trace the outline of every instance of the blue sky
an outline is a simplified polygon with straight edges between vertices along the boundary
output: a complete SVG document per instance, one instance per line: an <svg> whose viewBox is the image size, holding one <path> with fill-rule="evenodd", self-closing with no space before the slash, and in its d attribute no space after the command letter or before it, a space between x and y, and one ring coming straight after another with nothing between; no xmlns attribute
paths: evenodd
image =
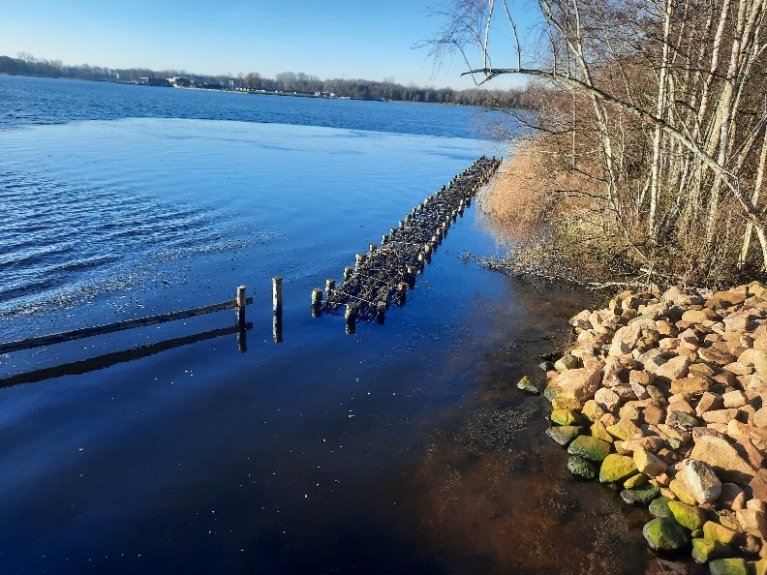
<svg viewBox="0 0 767 575"><path fill-rule="evenodd" d="M155 69L174 69L207 74L236 74L254 71L269 77L283 71L303 72L325 78L344 77L374 80L393 79L399 83L461 88L472 86L468 78L459 78L464 66L458 57L436 69L426 49L413 49L437 32L445 21L435 13L434 6L446 5L447 0L282 0L0 0L0 55L16 56L20 52L30 53L39 58L60 60L67 64L88 64L119 68L144 67ZM511 54L506 46L509 62L496 58L496 65L512 65ZM507 88L509 81L492 83L490 87Z"/></svg>

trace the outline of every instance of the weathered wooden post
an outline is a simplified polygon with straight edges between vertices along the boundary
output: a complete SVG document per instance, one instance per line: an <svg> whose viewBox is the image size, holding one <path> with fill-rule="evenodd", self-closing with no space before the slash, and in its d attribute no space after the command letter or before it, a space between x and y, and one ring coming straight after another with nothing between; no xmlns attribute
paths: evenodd
<svg viewBox="0 0 767 575"><path fill-rule="evenodd" d="M376 252L377 248L376 244L369 244L369 253L372 254L375 252Z"/></svg>
<svg viewBox="0 0 767 575"><path fill-rule="evenodd" d="M237 287L235 300L236 310L236 314L238 329L243 330L245 325L245 310L247 302L246 291L246 286L241 285Z"/></svg>
<svg viewBox="0 0 767 575"><path fill-rule="evenodd" d="M386 244L389 240L389 236L385 234L381 236L381 244L382 246Z"/></svg>
<svg viewBox="0 0 767 575"><path fill-rule="evenodd" d="M366 258L366 254L357 253L355 257L355 263L357 268L361 267L364 263Z"/></svg>
<svg viewBox="0 0 767 575"><path fill-rule="evenodd" d="M400 282L398 285L397 298L397 305L401 307L406 303L406 296L408 288L409 288L408 283L404 282Z"/></svg>
<svg viewBox="0 0 767 575"><path fill-rule="evenodd" d="M275 343L282 343L283 339L282 332L282 314L283 310L282 289L282 278L279 276L272 278L273 306L273 338Z"/></svg>
<svg viewBox="0 0 767 575"><path fill-rule="evenodd" d="M311 309L312 317L315 318L319 317L321 314L321 309L323 297L323 290L319 288L315 288L312 292L311 302L312 304Z"/></svg>
<svg viewBox="0 0 767 575"><path fill-rule="evenodd" d="M325 290L328 297L329 297L334 293L335 289L336 283L335 279L331 278L327 278L329 279L326 279L326 283Z"/></svg>
<svg viewBox="0 0 767 575"><path fill-rule="evenodd" d="M344 281L348 281L351 277L354 270L354 268L350 266L346 266L344 269Z"/></svg>

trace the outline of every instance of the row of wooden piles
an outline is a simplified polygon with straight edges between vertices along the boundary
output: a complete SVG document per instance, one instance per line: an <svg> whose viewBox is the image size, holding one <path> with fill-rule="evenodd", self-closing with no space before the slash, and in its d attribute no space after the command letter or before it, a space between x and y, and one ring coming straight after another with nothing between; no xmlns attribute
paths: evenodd
<svg viewBox="0 0 767 575"><path fill-rule="evenodd" d="M344 307L348 327L358 319L368 321L375 319L382 322L390 304L404 305L407 290L414 287L416 277L430 260L433 253L445 237L450 226L470 203L475 194L490 180L500 165L499 159L482 156L468 168L453 178L448 186L444 186L413 209L389 233L382 236L380 245L370 244L367 253L356 253L355 266L345 267L343 283L338 287L333 279L327 280L325 289L315 289L312 294L312 302L315 315L325 312L336 312Z"/></svg>

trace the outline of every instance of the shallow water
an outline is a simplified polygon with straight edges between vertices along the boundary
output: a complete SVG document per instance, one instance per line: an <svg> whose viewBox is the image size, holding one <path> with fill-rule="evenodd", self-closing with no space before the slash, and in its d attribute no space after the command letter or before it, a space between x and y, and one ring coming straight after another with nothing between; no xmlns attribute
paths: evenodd
<svg viewBox="0 0 767 575"><path fill-rule="evenodd" d="M309 293L348 264L415 205L483 153L499 153L495 143L470 136L466 109L256 97L102 85L93 88L91 114L81 104L91 84L0 78L0 89L36 95L38 106L19 101L13 126L0 131L0 197L1 341L231 299L236 285L245 283L255 301L248 309L247 352L239 351L232 311L0 357L0 508L0 568L5 573L121 573L182 571L204 573L638 573L652 561L636 528L644 513L626 508L614 494L570 479L561 450L543 437L545 401L521 395L512 384L562 339L564 320L585 305L585 294L512 280L483 270L474 259L501 251L474 207L454 226L401 309L391 309L384 325L360 325L355 336L346 336L341 317L310 318ZM283 343L272 341L271 276L284 277ZM352 115L328 106L352 104ZM45 106L58 93L54 112ZM313 118L310 126L289 119Z"/></svg>

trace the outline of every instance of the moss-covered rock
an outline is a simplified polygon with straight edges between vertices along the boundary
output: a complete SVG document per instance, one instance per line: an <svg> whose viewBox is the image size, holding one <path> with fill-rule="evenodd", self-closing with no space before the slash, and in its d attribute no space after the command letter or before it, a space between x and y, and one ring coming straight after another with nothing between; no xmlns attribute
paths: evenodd
<svg viewBox="0 0 767 575"><path fill-rule="evenodd" d="M579 411L581 408L581 403L577 400L570 397L558 396L551 400L552 409L557 410L569 410L575 412Z"/></svg>
<svg viewBox="0 0 767 575"><path fill-rule="evenodd" d="M548 436L561 446L566 446L575 438L579 435L581 428L577 426L555 426L547 429L545 433Z"/></svg>
<svg viewBox="0 0 767 575"><path fill-rule="evenodd" d="M559 372L563 372L568 370L575 369L579 368L583 366L582 360L580 358L568 353L554 363L554 369Z"/></svg>
<svg viewBox="0 0 767 575"><path fill-rule="evenodd" d="M609 443L613 443L613 438L607 431L603 423L599 421L597 421L590 426L590 430L591 436L602 440Z"/></svg>
<svg viewBox="0 0 767 575"><path fill-rule="evenodd" d="M654 550L673 551L685 548L689 543L689 536L684 528L671 518L661 517L657 517L646 524L643 528L643 534L649 546Z"/></svg>
<svg viewBox="0 0 767 575"><path fill-rule="evenodd" d="M628 456L615 454L610 454L603 460L600 468L599 479L600 483L615 483L623 481L637 472L636 467L632 458Z"/></svg>
<svg viewBox="0 0 767 575"><path fill-rule="evenodd" d="M673 518L673 515L668 507L669 499L665 497L660 497L653 500L649 505L648 509L651 514L656 517L660 517Z"/></svg>
<svg viewBox="0 0 767 575"><path fill-rule="evenodd" d="M731 553L730 547L717 541L705 538L692 538L692 556L695 562L702 564L712 560L724 557Z"/></svg>
<svg viewBox="0 0 767 575"><path fill-rule="evenodd" d="M598 472L598 468L595 463L579 456L571 455L568 459L567 467L570 472L577 477L592 481L596 479Z"/></svg>
<svg viewBox="0 0 767 575"><path fill-rule="evenodd" d="M642 487L647 485L649 481L646 475L638 473L628 478L623 484L624 489L634 489Z"/></svg>
<svg viewBox="0 0 767 575"><path fill-rule="evenodd" d="M643 437L643 432L635 423L627 419L622 419L617 423L606 428L609 434L618 439L623 440L639 439L639 438Z"/></svg>
<svg viewBox="0 0 767 575"><path fill-rule="evenodd" d="M621 490L620 497L628 504L638 506L648 506L659 494L659 490L656 486L648 485L643 487Z"/></svg>
<svg viewBox="0 0 767 575"><path fill-rule="evenodd" d="M749 571L745 559L738 557L736 558L724 558L712 560L709 564L709 568L711 575L749 575Z"/></svg>
<svg viewBox="0 0 767 575"><path fill-rule="evenodd" d="M568 447L568 452L572 455L576 455L585 459L598 463L602 462L609 454L611 450L611 444L607 442L594 437L581 435L573 440Z"/></svg>
<svg viewBox="0 0 767 575"><path fill-rule="evenodd" d="M544 389L543 394L544 397L550 402L554 400L557 394L557 393L556 389L552 386L551 385L547 385Z"/></svg>
<svg viewBox="0 0 767 575"><path fill-rule="evenodd" d="M695 506L684 503L680 501L669 501L668 506L675 520L684 527L692 531L702 528L706 520L703 510Z"/></svg>
<svg viewBox="0 0 767 575"><path fill-rule="evenodd" d="M702 528L705 538L719 542L726 545L733 543L737 535L736 531L718 523L711 521L706 521Z"/></svg>
<svg viewBox="0 0 767 575"><path fill-rule="evenodd" d="M577 417L573 411L568 409L554 409L551 414L551 421L556 424L562 426L574 426L577 422Z"/></svg>
<svg viewBox="0 0 767 575"><path fill-rule="evenodd" d="M520 380L517 384L517 388L527 394L534 395L538 395L541 393L539 388L529 376L525 374Z"/></svg>

